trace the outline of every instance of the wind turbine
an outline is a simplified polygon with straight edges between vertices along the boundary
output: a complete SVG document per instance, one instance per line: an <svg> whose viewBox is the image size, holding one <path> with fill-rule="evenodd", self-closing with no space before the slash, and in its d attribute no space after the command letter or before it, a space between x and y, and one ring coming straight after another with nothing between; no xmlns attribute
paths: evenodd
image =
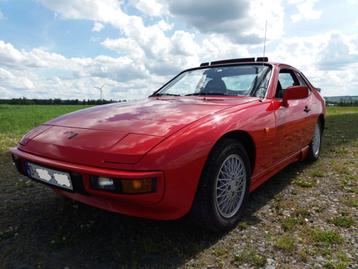
<svg viewBox="0 0 358 269"><path fill-rule="evenodd" d="M104 83L101 87L95 87L97 86L93 87L97 89L100 91L100 100L103 100L103 89L105 85Z"/></svg>

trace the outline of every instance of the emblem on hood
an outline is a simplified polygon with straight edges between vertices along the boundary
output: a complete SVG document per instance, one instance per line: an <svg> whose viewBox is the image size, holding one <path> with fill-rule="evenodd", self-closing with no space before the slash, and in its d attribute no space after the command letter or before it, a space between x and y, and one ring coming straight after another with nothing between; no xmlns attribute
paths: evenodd
<svg viewBox="0 0 358 269"><path fill-rule="evenodd" d="M77 136L78 134L78 133L71 131L67 131L63 133L67 136L67 139L71 139Z"/></svg>

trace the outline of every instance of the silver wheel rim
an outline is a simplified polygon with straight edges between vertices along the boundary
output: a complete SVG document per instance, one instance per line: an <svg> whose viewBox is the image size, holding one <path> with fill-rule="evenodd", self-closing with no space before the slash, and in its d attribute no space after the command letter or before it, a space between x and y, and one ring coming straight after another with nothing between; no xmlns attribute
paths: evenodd
<svg viewBox="0 0 358 269"><path fill-rule="evenodd" d="M217 209L221 216L225 218L229 218L233 216L237 213L240 208L244 198L246 189L246 172L244 163L241 157L236 154L232 154L225 159L221 166L217 176L216 181L215 201Z"/></svg>
<svg viewBox="0 0 358 269"><path fill-rule="evenodd" d="M312 143L312 149L314 156L318 156L320 149L320 143L321 137L320 127L318 123L317 123L315 127L314 136L313 134Z"/></svg>

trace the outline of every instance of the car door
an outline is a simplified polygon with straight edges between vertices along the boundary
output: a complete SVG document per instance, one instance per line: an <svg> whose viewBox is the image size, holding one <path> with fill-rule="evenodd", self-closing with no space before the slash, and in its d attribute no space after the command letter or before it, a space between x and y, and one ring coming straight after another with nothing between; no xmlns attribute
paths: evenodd
<svg viewBox="0 0 358 269"><path fill-rule="evenodd" d="M309 85L306 82L301 73L297 72L295 72L295 74L298 79L300 85L308 87L309 91L309 95L307 99L306 98L305 109L305 120L304 124L302 140L303 146L305 146L309 144L312 138L315 126L317 122L319 114L318 115L316 110L317 105L320 106L320 104L312 92Z"/></svg>
<svg viewBox="0 0 358 269"><path fill-rule="evenodd" d="M273 161L278 162L301 150L304 147L306 135L305 127L308 107L307 108L308 98L304 99L294 100L288 100L288 106L279 106L275 111L276 125L277 131L276 136L276 140L278 147ZM282 102L283 93L288 87L302 85L296 75L294 70L286 68L279 71L276 93L275 97L277 101Z"/></svg>

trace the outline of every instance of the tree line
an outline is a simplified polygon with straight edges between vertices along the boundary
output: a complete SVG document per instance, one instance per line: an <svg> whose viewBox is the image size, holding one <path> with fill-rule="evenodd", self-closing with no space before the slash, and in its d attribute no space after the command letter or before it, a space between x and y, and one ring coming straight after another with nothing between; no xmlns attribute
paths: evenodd
<svg viewBox="0 0 358 269"><path fill-rule="evenodd" d="M358 106L358 101L349 101L351 102L344 101L340 101L336 102L332 101L328 101L326 102L327 106L342 106L347 107Z"/></svg>
<svg viewBox="0 0 358 269"><path fill-rule="evenodd" d="M22 98L0 99L0 104L21 105L97 105L113 103L118 102L127 102L127 99L119 100L99 100L85 99L81 100L77 99L62 99L58 98L50 99L29 99L24 97ZM329 106L358 106L358 99L336 98L331 98L326 98L326 104Z"/></svg>
<svg viewBox="0 0 358 269"><path fill-rule="evenodd" d="M77 99L67 99L65 100L57 98L51 99L37 99L17 98L13 98L11 99L0 99L0 104L21 105L97 105L113 103L118 102L125 102L128 100L97 100L85 99L81 100Z"/></svg>

